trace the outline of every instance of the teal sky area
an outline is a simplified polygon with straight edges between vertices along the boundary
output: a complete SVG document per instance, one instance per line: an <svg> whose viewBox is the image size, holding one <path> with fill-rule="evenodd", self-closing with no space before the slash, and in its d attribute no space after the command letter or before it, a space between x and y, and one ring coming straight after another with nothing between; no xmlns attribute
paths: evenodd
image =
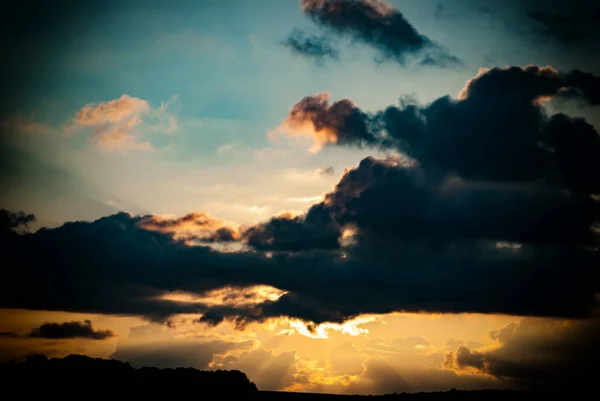
<svg viewBox="0 0 600 401"><path fill-rule="evenodd" d="M11 96L4 111L4 172L1 178L0 207L34 213L38 220L33 227L54 226L70 220L89 220L121 210L133 213L181 215L191 211L200 211L244 225L265 219L283 210L303 211L336 184L345 168L353 167L366 155L379 155L375 150L329 147L313 155L306 145L285 139L273 142L267 134L279 125L295 102L308 95L328 91L332 100L348 98L364 110L374 112L396 103L401 96L412 95L425 104L443 95L455 96L480 67L537 64L568 70L577 67L594 73L594 58L579 48L569 56L551 43L539 43L527 36L527 26L519 2L475 1L390 1L418 31L462 60L462 65L445 68L375 61L374 49L340 38L340 60L331 60L322 66L292 53L281 43L295 26L317 34L318 28L301 11L298 0L258 0L109 2L103 5L83 6L57 19L50 27L20 50L11 81ZM117 99L124 95L146 101L150 110L144 112L131 130L142 145L120 149L101 149L93 143L93 129L83 125L69 132L68 128L81 108ZM579 108L575 111L597 125L598 119L588 110ZM333 173L323 174L321 169L333 167Z"/></svg>

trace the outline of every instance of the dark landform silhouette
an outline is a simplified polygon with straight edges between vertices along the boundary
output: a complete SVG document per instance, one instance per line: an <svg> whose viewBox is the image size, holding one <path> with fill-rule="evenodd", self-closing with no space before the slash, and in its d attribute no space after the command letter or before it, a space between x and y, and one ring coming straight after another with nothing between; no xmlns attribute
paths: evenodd
<svg viewBox="0 0 600 401"><path fill-rule="evenodd" d="M56 396L63 400L79 400L90 397L110 397L119 399L132 396L153 399L166 397L191 396L195 399L277 400L319 400L324 401L364 399L373 399L418 401L481 400L520 400L547 399L548 394L511 390L452 390L444 392L430 392L377 395L344 395L262 391L242 372L234 370L201 371L193 368L157 368L149 367L135 368L125 362L89 357L81 355L72 355L62 358L48 358L43 355L32 355L24 361L11 361L0 364L0 385L4 394L27 398L33 396L49 398Z"/></svg>
<svg viewBox="0 0 600 401"><path fill-rule="evenodd" d="M70 355L64 358L48 358L43 355L32 355L22 362L10 361L0 365L0 384L2 389L13 389L11 394L26 395L44 395L49 398L53 393L59 394L62 399L79 399L99 395L120 398L125 395L155 396L162 395L172 396L179 395L187 395L195 393L205 394L209 393L241 396L257 392L257 387L241 371L202 371L192 368L163 368L145 367L137 369L122 361L87 357L82 355Z"/></svg>

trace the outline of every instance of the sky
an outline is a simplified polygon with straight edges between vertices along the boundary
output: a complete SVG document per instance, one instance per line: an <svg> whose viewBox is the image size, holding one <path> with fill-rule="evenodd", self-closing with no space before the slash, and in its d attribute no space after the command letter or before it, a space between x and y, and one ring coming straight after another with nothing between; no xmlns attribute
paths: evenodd
<svg viewBox="0 0 600 401"><path fill-rule="evenodd" d="M600 280L598 273L598 202L600 198L600 72L598 7L593 1L433 0L123 1L31 3L2 16L2 46L7 61L0 66L0 215L2 255L0 293L0 360L20 359L37 352L56 357L76 353L121 360L140 366L240 369L263 390L374 394L454 389L584 387L597 372Z"/></svg>

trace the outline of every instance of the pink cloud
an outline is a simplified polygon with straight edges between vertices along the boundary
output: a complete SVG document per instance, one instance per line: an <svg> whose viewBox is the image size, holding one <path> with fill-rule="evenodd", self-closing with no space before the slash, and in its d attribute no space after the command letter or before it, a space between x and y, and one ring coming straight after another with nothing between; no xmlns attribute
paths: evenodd
<svg viewBox="0 0 600 401"><path fill-rule="evenodd" d="M141 130L142 124L152 121L158 123L153 125L145 124L150 132L162 131L166 133L171 133L177 129L177 120L175 116L167 114L167 108L173 102L161 103L160 107L153 109L147 100L124 94L116 99L104 102L87 104L73 117L69 125L65 127L64 134L69 134L80 129L92 129L90 140L100 149L108 151L127 151L134 150L153 151L150 141L141 139ZM174 96L173 101L178 99Z"/></svg>

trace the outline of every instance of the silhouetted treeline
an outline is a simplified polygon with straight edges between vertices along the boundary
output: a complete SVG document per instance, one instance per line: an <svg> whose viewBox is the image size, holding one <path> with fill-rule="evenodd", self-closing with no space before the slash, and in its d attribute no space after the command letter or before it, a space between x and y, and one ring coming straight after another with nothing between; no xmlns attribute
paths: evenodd
<svg viewBox="0 0 600 401"><path fill-rule="evenodd" d="M357 400L364 401L368 400L395 401L514 401L527 401L534 400L547 401L549 394L520 391L506 390L450 390L452 391L436 392L406 393L378 395L337 395L323 394L291 393L264 391L259 391L256 399L267 401L347 401Z"/></svg>
<svg viewBox="0 0 600 401"><path fill-rule="evenodd" d="M0 365L0 380L2 391L11 390L20 396L32 395L50 397L57 394L61 400L85 398L99 395L117 397L124 395L157 396L193 395L193 399L203 399L202 395L215 394L246 396L257 392L257 387L241 371L201 371L191 368L162 369L147 367L136 369L129 364L120 361L95 358L79 355L70 355L64 358L48 358L42 355L29 356L24 362L10 362Z"/></svg>
<svg viewBox="0 0 600 401"><path fill-rule="evenodd" d="M201 371L191 368L162 369L147 367L136 369L129 364L121 361L95 358L79 355L70 355L64 358L48 358L42 355L34 355L21 362L9 362L0 364L0 384L3 394L13 394L25 399L32 396L48 398L58 397L63 401L85 398L108 397L120 399L124 397L149 397L149 399L168 398L179 396L193 397L194 400L231 399L241 400L290 401L324 401L364 399L414 401L466 401L547 400L550 394L505 390L486 390L468 391L454 390L443 392L390 394L377 396L339 395L258 391L257 387L241 371Z"/></svg>

